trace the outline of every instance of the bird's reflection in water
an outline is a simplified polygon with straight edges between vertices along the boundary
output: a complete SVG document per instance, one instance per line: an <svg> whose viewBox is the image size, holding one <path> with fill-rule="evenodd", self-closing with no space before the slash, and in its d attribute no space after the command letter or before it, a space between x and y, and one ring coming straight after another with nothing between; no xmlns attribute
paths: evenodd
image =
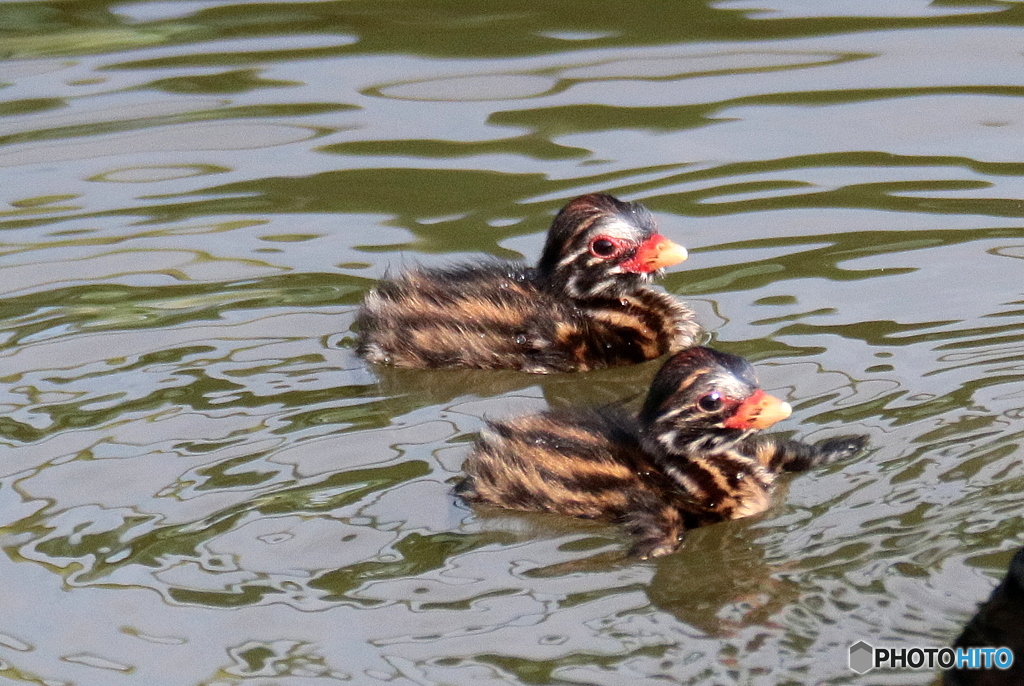
<svg viewBox="0 0 1024 686"><path fill-rule="evenodd" d="M747 523L734 522L700 528L689 532L680 551L659 561L654 578L646 590L653 605L708 635L724 637L750 626L773 626L775 616L799 597L799 584L773 575L780 569L765 562L765 549L757 542L758 532L749 528Z"/></svg>
<svg viewBox="0 0 1024 686"><path fill-rule="evenodd" d="M654 565L654 576L643 588L652 605L708 636L727 637L748 626L775 627L774 618L800 596L800 588L797 583L772 575L780 569L765 562L765 549L756 542L758 533L741 522L717 524L689 531L679 551L660 558L655 562L639 563L628 555L614 527L562 518L569 526L593 528L593 536L573 544L601 549L591 555L530 570L525 577L551 577L583 572L601 572L618 567L646 564ZM557 518L543 515L525 515L517 513L516 517L532 520L534 526L543 521L554 532Z"/></svg>
<svg viewBox="0 0 1024 686"><path fill-rule="evenodd" d="M954 643L954 647L1006 647L1014 652L1014 662L1008 670L993 669L981 670L953 669L946 672L943 683L947 686L1019 686L1024 683L1024 548L1016 553L1010 564L1008 574L974 616Z"/></svg>
<svg viewBox="0 0 1024 686"><path fill-rule="evenodd" d="M402 413L433 405L447 407L458 398L468 397L487 398L513 394L535 387L539 388L549 407L599 406L622 402L633 410L640 405L654 376L664 360L659 359L638 365L600 370L584 374L567 374L531 375L516 371L463 369L427 370L413 370L377 365L371 367L377 379L381 394Z"/></svg>

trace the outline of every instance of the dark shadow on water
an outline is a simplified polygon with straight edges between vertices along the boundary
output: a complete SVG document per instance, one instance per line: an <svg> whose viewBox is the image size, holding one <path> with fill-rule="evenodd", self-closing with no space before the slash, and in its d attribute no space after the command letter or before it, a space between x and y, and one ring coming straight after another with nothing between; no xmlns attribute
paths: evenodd
<svg viewBox="0 0 1024 686"><path fill-rule="evenodd" d="M945 674L943 684L947 686L1018 686L1024 683L1024 548L1012 558L1007 576L993 592L990 598L980 606L977 614L970 621L954 643L954 647L1009 647L1015 655L1013 665L1008 670L990 669L984 670L952 669Z"/></svg>

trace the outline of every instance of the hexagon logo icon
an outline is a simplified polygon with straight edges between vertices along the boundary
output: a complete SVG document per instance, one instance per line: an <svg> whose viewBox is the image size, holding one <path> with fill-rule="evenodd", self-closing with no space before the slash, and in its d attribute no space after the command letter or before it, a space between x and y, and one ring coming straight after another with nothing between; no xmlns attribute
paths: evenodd
<svg viewBox="0 0 1024 686"><path fill-rule="evenodd" d="M870 645L863 641L859 641L851 646L849 650L849 665L850 669L860 674L864 674L873 668L873 660L874 648Z"/></svg>

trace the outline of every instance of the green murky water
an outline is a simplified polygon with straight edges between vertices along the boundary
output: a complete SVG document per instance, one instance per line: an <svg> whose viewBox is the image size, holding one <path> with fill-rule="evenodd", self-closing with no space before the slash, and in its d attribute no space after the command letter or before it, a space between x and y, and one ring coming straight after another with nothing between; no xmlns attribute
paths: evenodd
<svg viewBox="0 0 1024 686"><path fill-rule="evenodd" d="M0 675L12 682L77 685L524 684L860 684L845 664L849 644L948 645L1024 539L1024 423L1024 5L1017 2L740 0L619 3L360 1L237 3L218 1L112 2L0 2L0 286ZM694 305L718 347L755 359L765 386L794 403L785 429L809 440L846 431L871 434L869 454L792 480L777 507L762 517L694 531L679 553L651 563L606 561L623 542L614 529L554 518L476 515L451 499L449 485L483 419L559 405L602 403L641 396L658 363L583 375L537 378L512 373L373 371L352 355L351 319L363 293L390 266L446 263L478 254L535 258L551 215L569 198L594 190L644 202L656 213L664 233L693 251L662 283ZM927 684L932 673L873 673L870 683Z"/></svg>

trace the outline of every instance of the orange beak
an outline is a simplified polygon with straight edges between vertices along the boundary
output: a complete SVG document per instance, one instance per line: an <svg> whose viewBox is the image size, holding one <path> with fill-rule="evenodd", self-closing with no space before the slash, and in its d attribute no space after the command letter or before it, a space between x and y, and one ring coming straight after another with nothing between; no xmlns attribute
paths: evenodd
<svg viewBox="0 0 1024 686"><path fill-rule="evenodd" d="M766 393L759 389L738 406L735 413L722 424L728 428L746 430L768 428L791 415L792 409L788 403Z"/></svg>
<svg viewBox="0 0 1024 686"><path fill-rule="evenodd" d="M688 258L688 252L684 247L673 242L660 234L655 234L642 243L638 248L635 255L621 265L625 271L635 273L648 273L683 262Z"/></svg>

